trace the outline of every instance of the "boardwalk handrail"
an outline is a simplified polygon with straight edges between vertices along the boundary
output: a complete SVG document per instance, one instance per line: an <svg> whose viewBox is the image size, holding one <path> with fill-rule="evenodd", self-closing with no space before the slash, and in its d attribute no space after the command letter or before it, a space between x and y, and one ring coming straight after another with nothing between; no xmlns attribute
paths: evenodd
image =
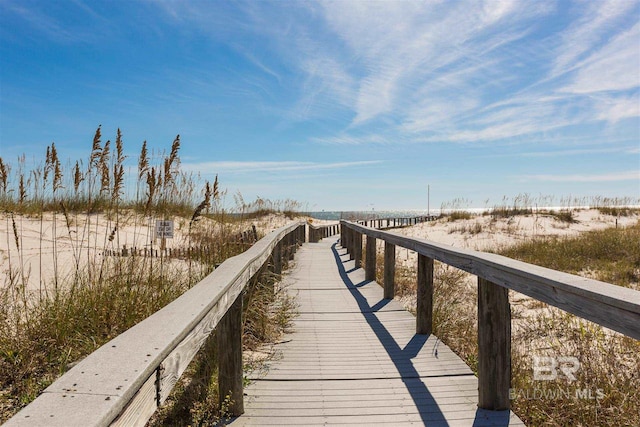
<svg viewBox="0 0 640 427"><path fill-rule="evenodd" d="M283 259L292 257L296 246L305 241L305 222L297 222L272 232L241 254L228 259L191 289L165 307L121 334L89 355L52 384L35 400L4 424L8 427L27 425L68 426L128 426L143 425L166 399L175 384L210 333L220 324L222 331L218 333L219 355L219 382L222 398L232 392L232 412L243 413L242 394L242 359L240 343L242 303L242 291L250 280L269 262L275 272L280 273ZM225 345L220 347L221 339Z"/></svg>
<svg viewBox="0 0 640 427"><path fill-rule="evenodd" d="M309 229L309 243L318 243L321 239L335 235L339 233L339 223L332 224L314 225L310 222L308 223Z"/></svg>
<svg viewBox="0 0 640 427"><path fill-rule="evenodd" d="M510 308L508 298L508 288L516 291L636 339L640 339L640 291L537 266L498 255L454 247L422 239L403 236L396 233L378 230L342 220L341 225L342 246L346 247L356 266L360 267L362 263L362 235L367 236L367 248L366 276L368 280L375 280L375 259L376 239L384 240L385 244L385 260L384 277L385 298L393 298L393 281L396 245L418 253L418 270L417 333L431 333L432 326L433 276L433 259L478 276L478 344L479 407L486 409L509 409L510 357Z"/></svg>

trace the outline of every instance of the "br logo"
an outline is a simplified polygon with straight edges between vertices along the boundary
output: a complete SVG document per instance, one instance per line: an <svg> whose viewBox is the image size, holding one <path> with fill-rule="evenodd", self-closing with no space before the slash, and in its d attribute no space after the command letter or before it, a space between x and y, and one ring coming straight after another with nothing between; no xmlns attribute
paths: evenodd
<svg viewBox="0 0 640 427"><path fill-rule="evenodd" d="M543 381L549 381L557 379L559 375L566 377L569 382L575 381L577 379L574 374L580 369L580 363L577 358L572 356L550 357L543 357L533 356L533 376L534 380Z"/></svg>

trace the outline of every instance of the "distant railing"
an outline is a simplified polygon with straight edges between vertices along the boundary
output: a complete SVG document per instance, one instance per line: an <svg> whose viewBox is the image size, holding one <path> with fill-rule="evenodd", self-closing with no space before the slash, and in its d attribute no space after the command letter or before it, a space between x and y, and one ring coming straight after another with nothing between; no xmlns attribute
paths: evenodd
<svg viewBox="0 0 640 427"><path fill-rule="evenodd" d="M404 217L381 218L358 220L352 222L372 228L382 229L397 228L409 226L429 221L435 221L438 217L431 215L422 215L424 216ZM315 225L309 223L309 242L318 242L323 238L329 237L340 233L340 228L339 224Z"/></svg>
<svg viewBox="0 0 640 427"><path fill-rule="evenodd" d="M322 239L338 234L340 230L340 227L338 223L321 225L317 226L309 223L309 242L314 243L318 242Z"/></svg>
<svg viewBox="0 0 640 427"><path fill-rule="evenodd" d="M243 253L228 259L209 275L176 300L104 345L81 361L47 388L39 397L9 420L4 426L143 426L167 397L179 378L212 331L217 327L218 375L220 399L230 396L229 412L232 416L244 413L241 333L242 329L242 291L254 276L267 266L276 274L281 274L283 260L292 259L296 247L305 241L305 223L299 222L279 229L269 234Z"/></svg>
<svg viewBox="0 0 640 427"><path fill-rule="evenodd" d="M432 215L420 215L422 216L404 217L378 218L353 221L352 222L373 228L382 229L406 227L429 221L435 221L439 217Z"/></svg>
<svg viewBox="0 0 640 427"><path fill-rule="evenodd" d="M367 227L351 222L341 221L341 245L347 249L357 268L362 267L362 235L366 236L366 255L365 276L366 280L375 280L376 264L376 239L385 241L384 258L384 298L392 299L394 295L395 245L418 252L416 328L417 334L428 334L432 333L433 311L433 279L434 259L478 276L478 360L479 408L498 410L510 409L509 392L511 374L511 322L508 290L511 289L636 339L640 339L640 292L630 289L529 264L498 255L457 248L421 239L407 237Z"/></svg>

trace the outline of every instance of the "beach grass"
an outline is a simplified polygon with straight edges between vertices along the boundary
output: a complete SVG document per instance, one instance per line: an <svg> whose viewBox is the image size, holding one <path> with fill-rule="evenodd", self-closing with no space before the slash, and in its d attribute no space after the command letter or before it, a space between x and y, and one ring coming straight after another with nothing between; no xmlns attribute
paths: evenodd
<svg viewBox="0 0 640 427"><path fill-rule="evenodd" d="M251 243L238 241L237 234L250 226L250 221L278 209L293 217L299 205L293 201L274 202L264 199L246 203L239 193L235 195L236 206L231 214L221 206L227 191L220 189L217 176L212 183L180 170L180 136L175 138L168 152L151 153L144 141L137 162L137 170L126 172L123 137L119 129L113 144L105 140L98 126L87 158L63 163L54 142L47 148L43 163L29 169L23 155L14 166L0 157L0 206L3 231L6 237L0 293L0 422L4 421L37 397L39 393L84 356L169 303L214 269L216 265L246 249ZM254 347L271 338L286 324L292 305L281 293L274 293L272 277L252 284L246 294L251 297L245 316L249 344ZM164 243L154 237L152 223L174 218L181 235L179 257L168 257L162 247ZM35 248L25 247L24 233L28 224L35 224L40 238L34 243L37 255L29 253ZM135 251L123 244L125 227L135 236L141 236L142 249ZM209 391L204 402L190 402L197 407L208 406ZM195 364L203 364L206 356L199 356ZM194 373L202 371L203 367L196 367Z"/></svg>

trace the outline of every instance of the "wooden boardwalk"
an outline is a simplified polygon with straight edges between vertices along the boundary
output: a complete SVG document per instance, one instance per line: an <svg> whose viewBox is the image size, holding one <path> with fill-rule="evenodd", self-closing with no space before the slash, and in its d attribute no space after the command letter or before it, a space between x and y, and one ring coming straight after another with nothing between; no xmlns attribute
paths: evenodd
<svg viewBox="0 0 640 427"><path fill-rule="evenodd" d="M296 295L300 313L294 322L293 330L278 347L278 356L270 365L266 374L253 374L250 385L245 388L245 414L231 421L232 426L297 425L350 425L510 426L523 424L511 411L490 411L478 409L478 380L463 361L434 336L415 335L415 318L396 301L383 299L383 288L376 283L365 281L363 269L354 269L354 264L339 245L335 236L316 243L305 244L296 255L296 266L286 277L290 291Z"/></svg>

